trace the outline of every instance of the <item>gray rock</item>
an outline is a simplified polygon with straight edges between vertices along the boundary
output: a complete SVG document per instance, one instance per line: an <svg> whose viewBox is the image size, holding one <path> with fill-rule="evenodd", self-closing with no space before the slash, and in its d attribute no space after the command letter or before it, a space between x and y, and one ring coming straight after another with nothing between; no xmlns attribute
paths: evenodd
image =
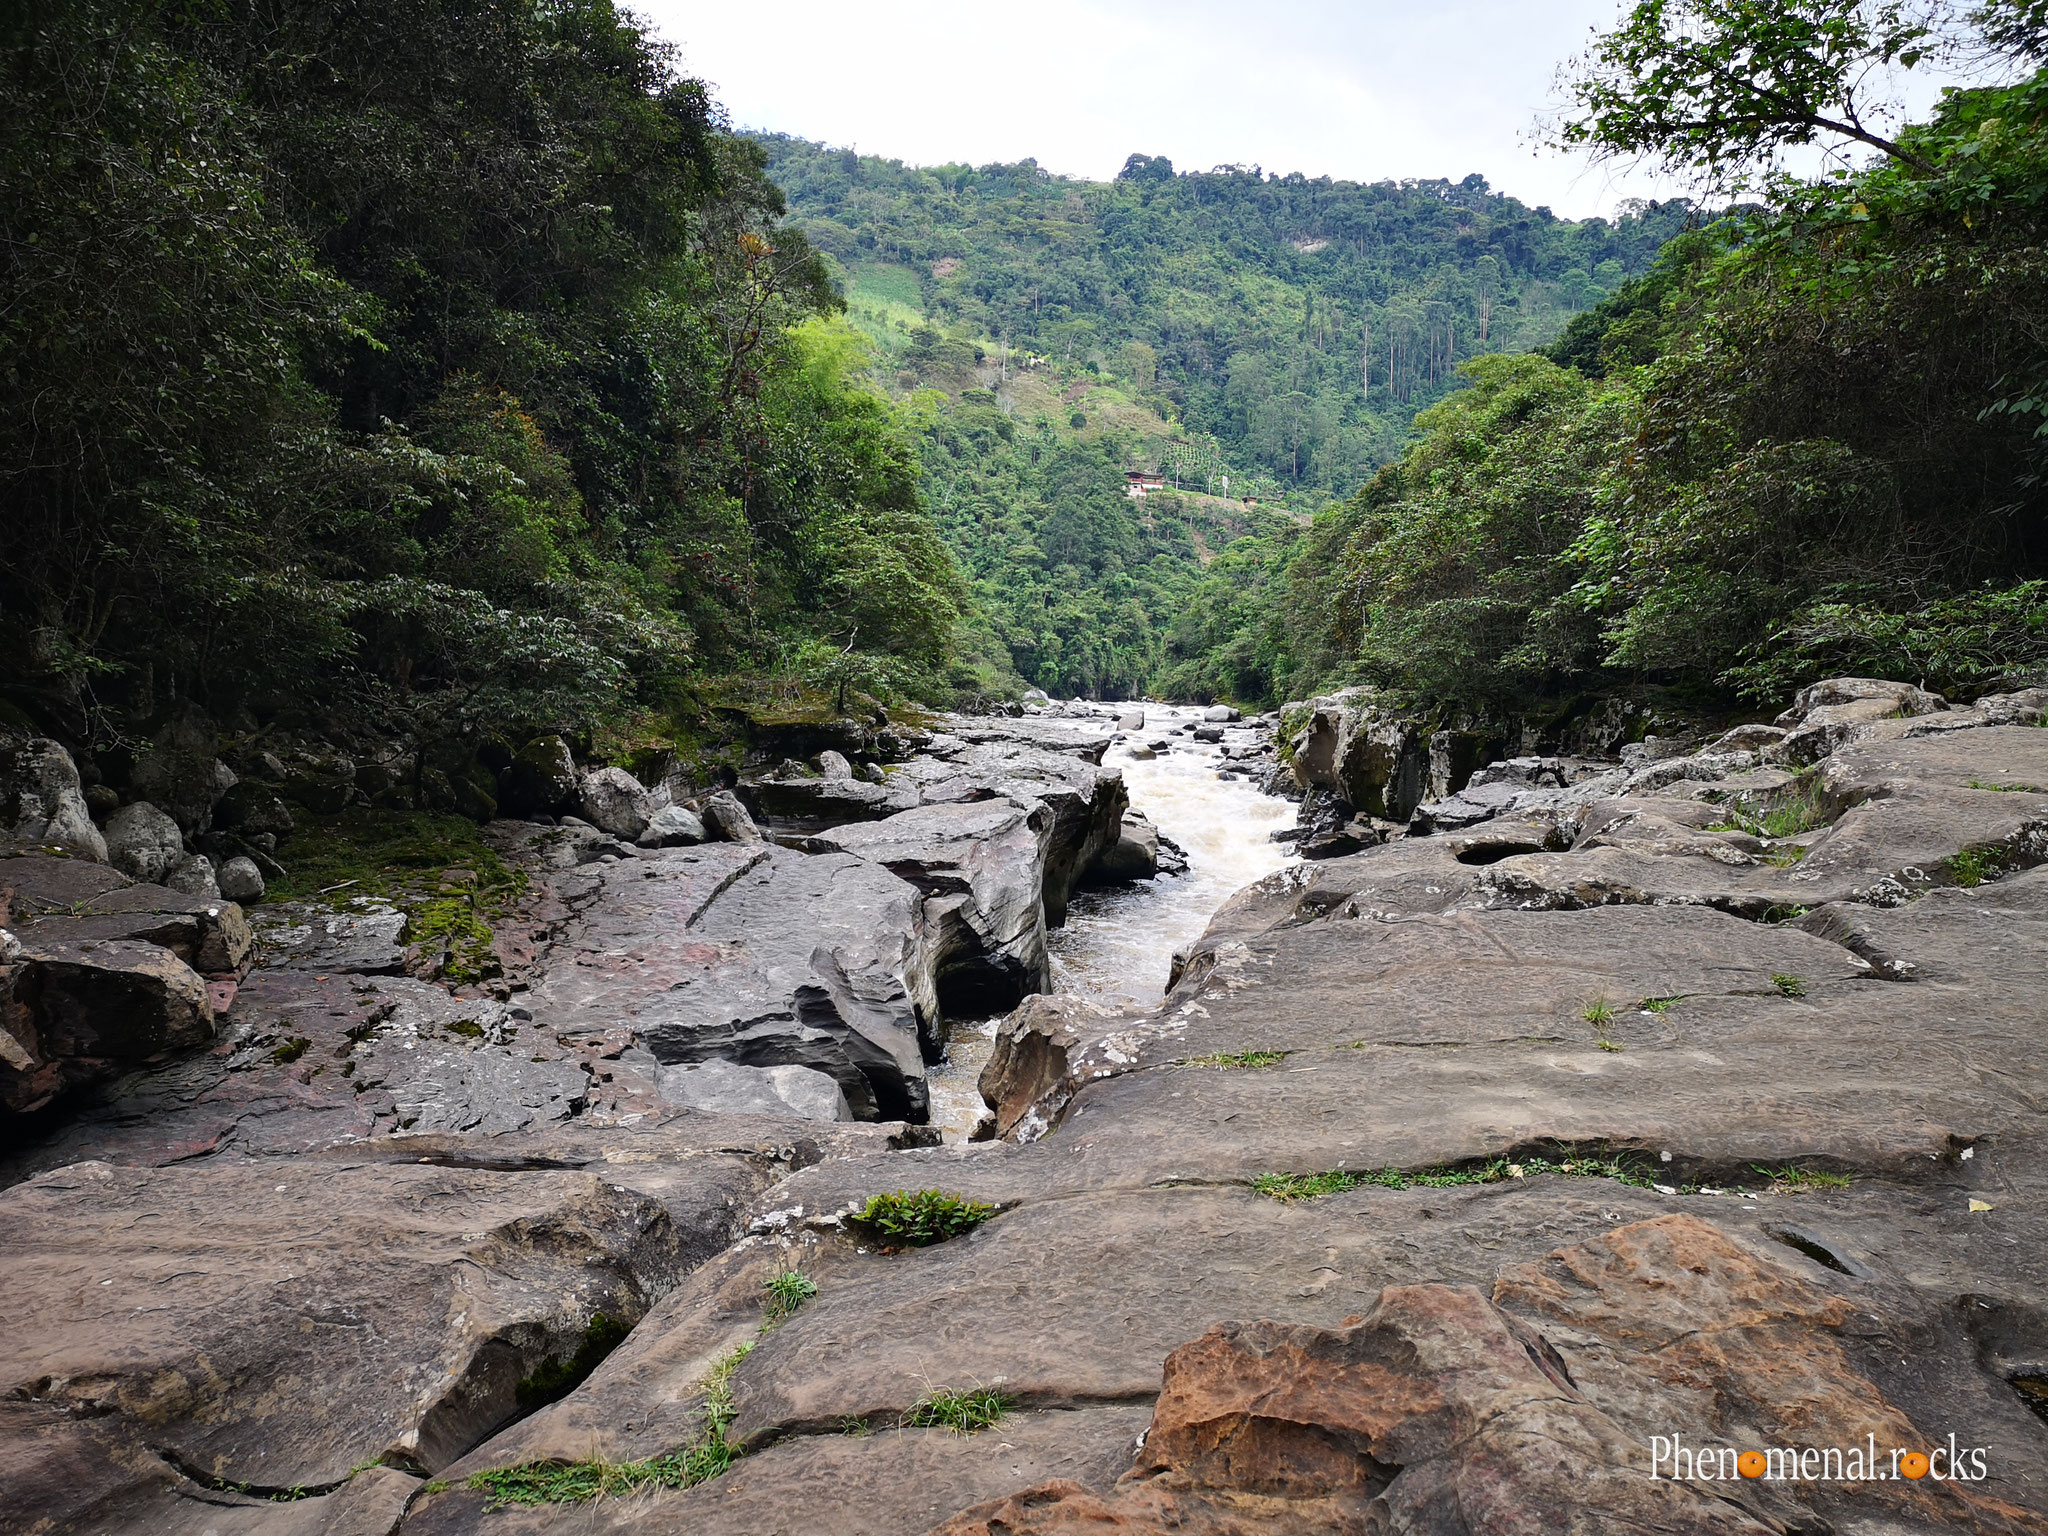
<svg viewBox="0 0 2048 1536"><path fill-rule="evenodd" d="M1242 716L1240 711L1230 706L1218 704L1208 707L1204 712L1203 719L1209 723L1233 723L1241 720Z"/></svg>
<svg viewBox="0 0 2048 1536"><path fill-rule="evenodd" d="M159 883L186 855L178 821L148 801L138 801L120 809L108 820L105 830L107 861L133 878L147 883Z"/></svg>
<svg viewBox="0 0 2048 1536"><path fill-rule="evenodd" d="M921 918L940 1008L952 1017L983 1017L1015 1007L1021 997L1050 987L1043 900L1045 855L1054 817L1041 801L1021 806L1006 800L921 807L878 822L851 825L813 839L815 846L850 853L879 864L925 893Z"/></svg>
<svg viewBox="0 0 2048 1536"><path fill-rule="evenodd" d="M1155 760L1158 754L1154 748L1143 744L1134 744L1127 749L1128 756L1132 759L1138 761L1148 761Z"/></svg>
<svg viewBox="0 0 2048 1536"><path fill-rule="evenodd" d="M586 775L580 785L579 804L584 818L600 830L618 839L635 840L646 830L654 812L654 803L649 791L624 769L609 765Z"/></svg>
<svg viewBox="0 0 2048 1536"><path fill-rule="evenodd" d="M94 819L74 761L60 742L38 736L10 744L0 739L0 828L8 829L15 839L58 848L105 863L108 856L105 840Z"/></svg>
<svg viewBox="0 0 2048 1536"><path fill-rule="evenodd" d="M1043 704L1049 702L1049 696L1042 690L1035 688L1026 689L1021 697L1023 701L1029 703L1034 702Z"/></svg>
<svg viewBox="0 0 2048 1536"><path fill-rule="evenodd" d="M727 1113L845 1122L854 1118L842 1091L831 1075L791 1063L769 1067L746 1067L718 1059L695 1064L659 1068L659 1089L663 1099L693 1108Z"/></svg>
<svg viewBox="0 0 2048 1536"><path fill-rule="evenodd" d="M1155 878L1159 870L1160 839L1156 828L1140 813L1128 810L1121 819L1119 841L1099 857L1090 872L1090 879L1116 883Z"/></svg>
<svg viewBox="0 0 2048 1536"><path fill-rule="evenodd" d="M773 778L742 785L737 793L742 805L764 824L780 832L810 834L853 823L880 820L915 807L920 802L915 784L868 783L851 777L821 778L807 776L799 778Z"/></svg>
<svg viewBox="0 0 2048 1536"><path fill-rule="evenodd" d="M221 895L239 903L249 903L262 900L266 889L265 879L254 860L242 854L226 860L219 871L218 880Z"/></svg>
<svg viewBox="0 0 2048 1536"><path fill-rule="evenodd" d="M1223 740L1223 730L1221 726L1207 724L1194 727L1191 733L1194 739L1200 742L1216 744Z"/></svg>
<svg viewBox="0 0 2048 1536"><path fill-rule="evenodd" d="M548 953L546 977L534 988L529 1005L536 1019L561 1032L632 1031L664 1065L724 1059L748 1066L804 1065L832 1075L858 1118L927 1119L924 1055L937 1055L938 1003L920 913L922 894L884 868L844 853L808 855L768 845L720 843L588 870L593 887Z"/></svg>
<svg viewBox="0 0 2048 1536"><path fill-rule="evenodd" d="M836 750L826 749L818 754L815 760L818 770L826 780L845 780L855 778L853 766L844 755Z"/></svg>
<svg viewBox="0 0 2048 1536"><path fill-rule="evenodd" d="M194 712L185 715L160 732L151 748L137 759L131 781L132 792L168 813L187 831L201 831L209 827L214 806L237 783L237 775L217 757L218 735L210 720Z"/></svg>
<svg viewBox="0 0 2048 1536"><path fill-rule="evenodd" d="M723 790L705 799L701 813L703 823L708 833L718 840L737 843L758 843L763 840L760 832L746 806L731 792Z"/></svg>
<svg viewBox="0 0 2048 1536"><path fill-rule="evenodd" d="M498 780L500 810L509 817L561 812L577 800L579 784L569 744L559 735L538 736L522 747Z"/></svg>
<svg viewBox="0 0 2048 1536"><path fill-rule="evenodd" d="M643 848L659 848L691 846L704 842L708 834L704 823L696 814L681 806L672 804L655 811L636 841Z"/></svg>
<svg viewBox="0 0 2048 1536"><path fill-rule="evenodd" d="M165 876L162 883L167 888L189 896L204 899L220 899L224 894L217 882L213 862L203 854L189 854L179 861Z"/></svg>
<svg viewBox="0 0 2048 1536"><path fill-rule="evenodd" d="M245 837L254 837L267 834L279 839L287 837L293 832L295 824L289 809L275 791L263 784L252 780L243 780L231 787L214 808L213 822L216 827L232 830Z"/></svg>
<svg viewBox="0 0 2048 1536"><path fill-rule="evenodd" d="M589 1083L582 1061L562 1047L514 1026L503 1004L481 999L461 1000L421 981L392 977L373 983L384 1004L373 1032L350 1053L356 1092L389 1094L400 1130L418 1133L441 1131L501 1134L566 1120L582 1108Z"/></svg>
<svg viewBox="0 0 2048 1536"><path fill-rule="evenodd" d="M1709 755L1742 751L1757 752L1782 740L1787 731L1783 727L1760 723L1748 723L1733 727L1702 750Z"/></svg>
<svg viewBox="0 0 2048 1536"><path fill-rule="evenodd" d="M362 975L395 974L404 969L406 914L381 903L366 899L341 912L291 904L263 909L259 934L265 964L303 970Z"/></svg>
<svg viewBox="0 0 2048 1536"><path fill-rule="evenodd" d="M43 1107L64 1092L103 1079L167 1053L204 1044L215 1034L212 1006L203 978L168 949L133 939L54 940L32 929L19 935L15 960L0 966L0 1107L21 1114Z"/></svg>
<svg viewBox="0 0 2048 1536"><path fill-rule="evenodd" d="M1147 723L1145 711L1141 710L1130 710L1121 714L1118 719L1118 729L1125 731L1134 732L1143 730Z"/></svg>

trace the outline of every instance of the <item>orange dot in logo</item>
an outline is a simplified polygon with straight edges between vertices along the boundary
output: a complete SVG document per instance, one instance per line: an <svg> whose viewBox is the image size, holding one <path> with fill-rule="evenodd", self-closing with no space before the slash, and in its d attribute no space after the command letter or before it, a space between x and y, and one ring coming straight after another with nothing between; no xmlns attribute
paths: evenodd
<svg viewBox="0 0 2048 1536"><path fill-rule="evenodd" d="M1755 1479L1762 1476L1766 1468L1766 1459L1762 1452L1754 1450L1741 1452L1737 1459L1737 1468L1740 1475L1747 1479Z"/></svg>
<svg viewBox="0 0 2048 1536"><path fill-rule="evenodd" d="M1917 1480L1926 1476L1930 1469L1930 1461L1928 1455L1920 1452L1908 1452L1901 1457L1899 1465L1901 1474L1908 1479Z"/></svg>

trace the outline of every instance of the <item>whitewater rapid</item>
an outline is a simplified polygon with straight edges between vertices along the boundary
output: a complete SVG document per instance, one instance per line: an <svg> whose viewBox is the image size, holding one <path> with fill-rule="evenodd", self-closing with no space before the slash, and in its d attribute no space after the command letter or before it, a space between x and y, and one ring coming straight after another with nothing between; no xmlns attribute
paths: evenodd
<svg viewBox="0 0 2048 1536"><path fill-rule="evenodd" d="M1260 793L1247 778L1217 776L1224 759L1221 746L1197 743L1173 729L1202 719L1201 709L1145 705L1146 728L1124 734L1102 761L1124 775L1131 806L1187 853L1188 871L1122 887L1078 891L1071 900L1066 924L1049 935L1055 992L1113 1006L1151 1007L1164 996L1173 954L1200 936L1214 913L1234 892L1290 862L1288 846L1272 842L1268 834L1293 823L1292 803ZM933 1119L949 1142L964 1141L985 1111L976 1082L992 1048L995 1020L955 1024L944 1060L929 1071ZM1132 748L1164 739L1170 746L1150 760L1132 756ZM1232 728L1225 739L1253 740L1249 729Z"/></svg>

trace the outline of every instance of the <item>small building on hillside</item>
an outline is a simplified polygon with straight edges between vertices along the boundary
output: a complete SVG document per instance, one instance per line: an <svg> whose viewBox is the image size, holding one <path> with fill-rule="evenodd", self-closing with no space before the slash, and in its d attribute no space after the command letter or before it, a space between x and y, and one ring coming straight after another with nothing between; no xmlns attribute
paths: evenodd
<svg viewBox="0 0 2048 1536"><path fill-rule="evenodd" d="M1131 471L1126 473L1126 496L1135 499L1143 499L1152 491L1165 489L1166 483L1162 475L1138 471Z"/></svg>

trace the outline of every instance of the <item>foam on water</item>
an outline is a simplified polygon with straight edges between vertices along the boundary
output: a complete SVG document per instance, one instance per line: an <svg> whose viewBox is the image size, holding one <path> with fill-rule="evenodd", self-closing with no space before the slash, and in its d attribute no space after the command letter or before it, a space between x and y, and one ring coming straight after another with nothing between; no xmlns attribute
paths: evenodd
<svg viewBox="0 0 2048 1536"><path fill-rule="evenodd" d="M1244 777L1218 778L1222 749L1168 732L1201 719L1201 709L1146 705L1147 726L1108 750L1103 765L1122 770L1131 804L1188 854L1188 873L1116 888L1076 892L1065 925L1050 935L1055 990L1112 1006L1152 1006L1163 997L1174 952L1200 936L1214 912L1236 891L1289 862L1289 848L1271 841L1268 833L1293 823L1293 804L1261 793ZM994 1021L957 1025L944 1061L930 1071L933 1119L951 1142L964 1139L985 1110L975 1083L992 1046ZM1172 746L1149 762L1131 757L1129 747L1165 738ZM1256 740L1251 730L1227 729L1226 744Z"/></svg>

